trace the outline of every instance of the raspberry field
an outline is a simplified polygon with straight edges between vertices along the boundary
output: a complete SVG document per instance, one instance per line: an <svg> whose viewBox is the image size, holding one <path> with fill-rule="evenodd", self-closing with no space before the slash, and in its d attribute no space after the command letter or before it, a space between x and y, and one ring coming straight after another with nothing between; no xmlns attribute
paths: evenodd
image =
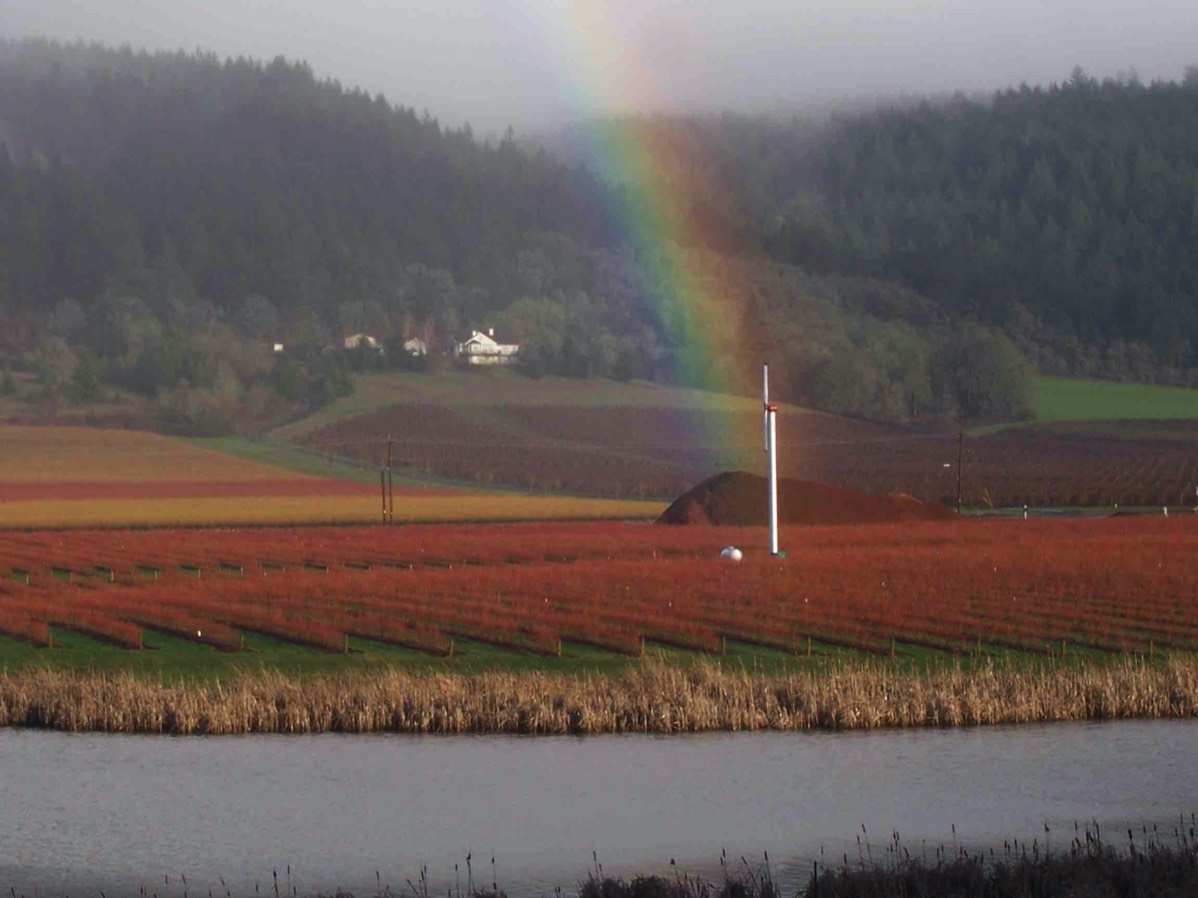
<svg viewBox="0 0 1198 898"><path fill-rule="evenodd" d="M170 668L165 656L186 646L190 663L202 667L269 663L278 658L299 669L371 662L458 667L493 663L550 668L617 667L644 653L729 658L735 662L803 665L838 656L958 659L1003 656L1100 658L1194 651L1198 644L1198 517L1174 516L1062 520L988 520L784 529L785 560L766 555L764 531L606 523L198 530L7 532L0 535L0 656L8 664L76 665L82 659L111 666ZM727 543L745 547L745 561L732 564L717 557Z"/></svg>

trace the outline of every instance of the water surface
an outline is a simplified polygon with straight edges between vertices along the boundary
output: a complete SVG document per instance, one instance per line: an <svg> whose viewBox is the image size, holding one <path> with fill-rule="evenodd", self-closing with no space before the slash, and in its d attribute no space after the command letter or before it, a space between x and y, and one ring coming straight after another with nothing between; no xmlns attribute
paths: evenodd
<svg viewBox="0 0 1198 898"><path fill-rule="evenodd" d="M455 885L454 863L465 886L468 853L478 882L491 883L493 855L498 885L514 897L573 889L597 855L607 873L668 872L671 858L687 870L717 873L720 851L759 863L765 850L792 893L816 858L856 857L862 824L876 854L896 830L912 854L956 841L974 847L999 845L1009 837L1044 840L1044 824L1061 849L1072 839L1074 822L1098 821L1112 834L1142 823L1168 823L1198 808L1198 721L1151 721L878 732L571 737L259 736L175 738L0 730L0 891L47 895L135 895L143 883L160 897L183 894L182 873L193 896L229 891L234 895L273 894L272 869L304 895L344 888L363 896L376 892L375 872L398 894L425 864L440 889Z"/></svg>

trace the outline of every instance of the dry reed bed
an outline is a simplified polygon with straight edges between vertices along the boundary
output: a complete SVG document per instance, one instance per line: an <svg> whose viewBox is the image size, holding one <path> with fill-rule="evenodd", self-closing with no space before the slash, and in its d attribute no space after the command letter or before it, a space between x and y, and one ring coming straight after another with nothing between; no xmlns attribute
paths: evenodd
<svg viewBox="0 0 1198 898"><path fill-rule="evenodd" d="M593 734L763 730L832 730L1130 718L1185 718L1198 716L1198 659L1186 658L1160 665L1131 659L1110 666L1021 668L993 665L969 672L957 669L910 675L871 665L778 675L726 671L712 663L685 670L650 661L620 676L575 676L495 672L472 675L388 671L297 679L266 670L224 682L160 684L126 674L81 674L35 669L0 676L0 726L38 727L74 731L186 734L298 733L342 732Z"/></svg>

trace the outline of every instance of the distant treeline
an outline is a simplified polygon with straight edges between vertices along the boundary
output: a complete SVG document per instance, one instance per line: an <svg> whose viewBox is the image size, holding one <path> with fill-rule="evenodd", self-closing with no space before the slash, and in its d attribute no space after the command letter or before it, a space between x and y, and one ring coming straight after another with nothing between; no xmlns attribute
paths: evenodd
<svg viewBox="0 0 1198 898"><path fill-rule="evenodd" d="M714 344L749 390L762 357L777 363L787 397L845 414L895 421L1027 415L1032 370L1186 381L1198 324L1190 302L1194 148L1184 143L1198 95L1190 86L1095 83L1081 75L1060 88L1011 92L988 104L960 102L887 112L823 126L735 117L654 120L666 147L700 144L703 151L660 160L657 176L686 178L673 215L692 223L695 245L632 248L620 225L642 200L636 185L513 138L487 140L315 75L306 65L27 40L0 45L0 368L33 370L47 397L90 402L112 387L153 398L169 427L214 432L300 404L324 402L349 388L348 367L425 364L393 351L383 355L330 353L348 333L369 332L393 350L413 335L444 351L465 327L500 326L519 343L526 373L705 381L662 261L707 273ZM286 363L262 354L275 341L290 349Z"/></svg>
<svg viewBox="0 0 1198 898"><path fill-rule="evenodd" d="M695 155L687 149L700 144L707 155L701 174L722 182L707 213L713 244L771 256L817 274L853 274L901 283L931 300L945 316L972 318L1000 327L1047 373L1094 375L1117 379L1193 383L1198 365L1198 117L1198 66L1190 66L1180 81L1145 84L1133 78L1096 81L1077 68L1063 84L1005 90L983 101L957 97L826 119L781 121L728 115L688 119L653 119L657 144L673 147L676 177L695 178Z"/></svg>

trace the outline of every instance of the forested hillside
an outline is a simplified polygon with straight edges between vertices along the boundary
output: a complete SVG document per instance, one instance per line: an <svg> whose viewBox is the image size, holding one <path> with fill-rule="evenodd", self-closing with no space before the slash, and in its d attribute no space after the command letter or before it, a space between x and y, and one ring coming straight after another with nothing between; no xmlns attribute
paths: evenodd
<svg viewBox="0 0 1198 898"><path fill-rule="evenodd" d="M165 276L184 274L187 289L220 305L235 304L254 292L268 295L280 310L321 308L333 293L378 301L394 293L405 265L416 262L454 272L463 282L508 283L515 275L515 256L523 233L555 230L598 243L601 227L581 193L589 186L554 160L521 152L509 141L481 144L468 131L443 130L434 119L316 78L306 66L278 60L269 64L186 54L162 55L28 42L4 45L0 54L0 131L9 150L4 171L5 183L21 180L24 195L9 196L4 267L7 305L39 308L69 295L87 299L148 269Z"/></svg>
<svg viewBox="0 0 1198 898"><path fill-rule="evenodd" d="M714 212L727 239L816 273L853 274L900 282L934 301L945 315L975 318L1002 327L1044 371L1149 381L1192 382L1198 361L1198 104L1198 67L1191 67L1181 81L1144 84L1134 79L1096 81L1077 68L1063 84L1006 90L986 99L954 98L814 121L782 121L726 115L684 120L656 119L660 143L673 147L677 178L693 177L685 147L702 145L707 169L723 184Z"/></svg>
<svg viewBox="0 0 1198 898"><path fill-rule="evenodd" d="M700 271L716 351L735 356L747 390L762 357L771 359L786 395L815 407L892 422L1019 416L1030 410L1030 356L1041 370L1186 381L1198 332L1193 300L1194 148L1185 142L1198 97L1192 86L1095 83L1080 76L1062 87L1008 92L990 103L958 102L879 112L819 125L732 116L637 123L658 130L655 178L679 180L674 215L701 224L687 244L631 245L622 226L645 200L637 184L509 137L496 141L441 127L433 117L319 78L306 65L23 41L0 44L0 392L61 404L133 396L167 429L214 432L291 414L351 389L350 368L413 363L394 349L412 335L445 349L464 326L499 325L519 340L525 373L697 380L673 362L689 350L666 270ZM343 334L373 333L393 350L384 356L339 351ZM263 349L276 341L289 347L282 360Z"/></svg>

